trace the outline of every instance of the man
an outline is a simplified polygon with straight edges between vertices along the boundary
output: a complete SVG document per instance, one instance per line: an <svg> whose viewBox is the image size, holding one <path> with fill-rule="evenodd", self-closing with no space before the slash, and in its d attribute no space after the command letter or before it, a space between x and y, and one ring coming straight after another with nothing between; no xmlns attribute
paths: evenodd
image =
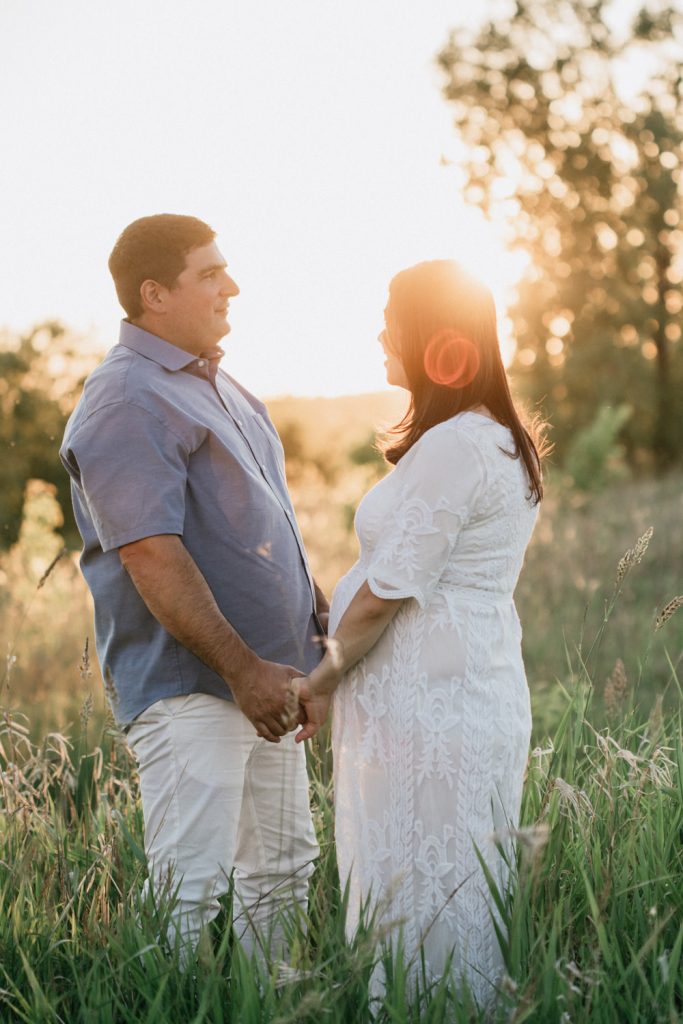
<svg viewBox="0 0 683 1024"><path fill-rule="evenodd" d="M315 641L328 605L312 579L285 481L282 447L264 406L218 367L230 300L239 293L208 224L191 217L163 214L139 219L122 231L108 262L125 313L119 342L87 380L82 397L68 423L60 455L71 478L75 514L84 545L81 567L94 597L97 649L113 710L138 760L150 877L159 889L169 878L178 895L174 922L186 952L218 909L218 896L227 891L233 869L236 929L249 949L254 941L253 926L266 940L282 902L306 905L308 878L318 851L311 819L304 757L290 732L298 717L297 677L317 664L321 651Z"/></svg>

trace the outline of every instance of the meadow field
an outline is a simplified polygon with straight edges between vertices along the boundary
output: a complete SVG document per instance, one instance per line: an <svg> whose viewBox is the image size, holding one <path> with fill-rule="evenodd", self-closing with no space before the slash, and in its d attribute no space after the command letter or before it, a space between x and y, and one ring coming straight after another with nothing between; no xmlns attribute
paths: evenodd
<svg viewBox="0 0 683 1024"><path fill-rule="evenodd" d="M510 892L493 894L510 933L505 948L507 967L496 1020L514 1022L676 1022L683 1018L683 744L680 715L683 612L675 598L683 592L683 476L620 480L597 492L579 491L552 465L547 476L547 495L517 593L535 721L523 807L515 883ZM108 718L92 646L91 610L74 552L63 552L60 511L50 486L35 480L27 489L21 537L0 561L0 633L6 655L0 703L0 1021L44 1022L333 1022L482 1020L462 989L409 983L401 961L387 962L388 990L382 1005L369 1006L368 983L376 957L376 930L369 919L352 944L343 939L343 899L335 873L329 752L325 734L309 750L313 804L322 852L314 877L308 921L291 921L291 962L257 969L231 948L229 899L191 970L179 971L176 954L159 943L172 894L155 901L141 894L145 874L141 817L134 768L123 737ZM287 449L291 489L315 575L328 593L356 556L352 514L362 494L384 471L370 444L374 424L396 418L400 400L387 394L330 402L319 400L271 403Z"/></svg>
<svg viewBox="0 0 683 1024"><path fill-rule="evenodd" d="M597 684L592 713L602 714L602 690L618 659L624 663L630 696L646 714L659 696L675 708L680 695L675 681L683 650L683 613L672 618L661 637L652 633L657 612L683 589L683 478L679 471L663 478L621 479L596 492L579 492L550 462L546 475L546 496L515 596L524 632L524 651L538 734L555 726L567 700L563 691L586 669ZM0 558L0 640L7 655L2 691L2 705L29 716L33 737L48 729L74 731L84 701L92 702L94 716L101 723L105 706L103 685L94 656L84 677L79 669L85 644L92 641L92 615L89 597L77 567L77 551L65 552L42 585L38 586L51 561L64 550L60 530L62 516L51 486L34 480L27 488L20 541ZM373 447L376 429L396 421L406 404L402 392L392 391L334 399L278 399L268 404L286 448L289 485L315 577L328 595L358 555L352 517L360 499L387 469ZM605 613L614 598L618 563L625 552L652 527L646 559L630 573L605 630Z"/></svg>

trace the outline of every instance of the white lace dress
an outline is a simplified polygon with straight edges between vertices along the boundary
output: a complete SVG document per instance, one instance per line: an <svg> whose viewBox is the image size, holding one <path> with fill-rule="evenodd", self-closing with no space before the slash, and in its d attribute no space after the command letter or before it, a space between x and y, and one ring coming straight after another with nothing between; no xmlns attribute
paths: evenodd
<svg viewBox="0 0 683 1024"><path fill-rule="evenodd" d="M521 631L512 596L538 511L529 501L524 463L503 453L515 449L510 431L486 417L468 411L428 430L389 474L364 496L355 517L361 557L336 587L331 608L330 635L364 579L380 598L407 598L374 648L344 678L333 699L333 739L337 854L342 884L350 882L349 935L356 931L361 903L370 898L390 938L402 930L405 954L419 972L423 955L428 976L440 977L451 954L455 980L464 975L479 1003L489 1003L504 966L493 923L492 902L475 849L475 843L501 887L506 883L507 871L491 837L517 825L531 726L529 697L521 653Z"/></svg>

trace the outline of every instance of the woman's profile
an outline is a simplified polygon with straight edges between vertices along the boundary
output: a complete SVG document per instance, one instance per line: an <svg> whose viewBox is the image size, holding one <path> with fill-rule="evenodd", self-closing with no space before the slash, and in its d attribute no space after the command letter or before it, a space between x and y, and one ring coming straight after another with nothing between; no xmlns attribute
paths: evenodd
<svg viewBox="0 0 683 1024"><path fill-rule="evenodd" d="M332 698L337 853L342 886L349 884L348 932L355 932L362 904L368 900L393 942L401 931L404 954L420 972L423 959L428 977L440 977L449 966L456 983L464 980L481 1005L491 1001L503 970L493 901L479 858L484 860L498 886L505 887L508 870L499 846L517 825L531 726L529 697L521 650L521 629L512 597L542 496L539 444L522 422L513 404L499 349L494 304L489 290L452 261L429 261L400 272L391 282L382 335L388 381L410 391L409 411L384 441L384 455L395 468L362 499L355 518L360 558L336 587L330 614L330 645L322 662L301 684L301 700L308 718L297 739L313 736L324 720Z"/></svg>

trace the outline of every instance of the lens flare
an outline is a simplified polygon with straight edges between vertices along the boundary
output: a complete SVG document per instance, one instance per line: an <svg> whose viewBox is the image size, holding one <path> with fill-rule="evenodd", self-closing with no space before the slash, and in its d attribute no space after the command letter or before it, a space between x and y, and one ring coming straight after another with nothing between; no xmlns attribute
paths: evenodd
<svg viewBox="0 0 683 1024"><path fill-rule="evenodd" d="M450 329L444 329L433 335L426 347L424 358L425 373L436 384L457 389L465 387L473 381L479 371L480 363L479 353L471 340Z"/></svg>

